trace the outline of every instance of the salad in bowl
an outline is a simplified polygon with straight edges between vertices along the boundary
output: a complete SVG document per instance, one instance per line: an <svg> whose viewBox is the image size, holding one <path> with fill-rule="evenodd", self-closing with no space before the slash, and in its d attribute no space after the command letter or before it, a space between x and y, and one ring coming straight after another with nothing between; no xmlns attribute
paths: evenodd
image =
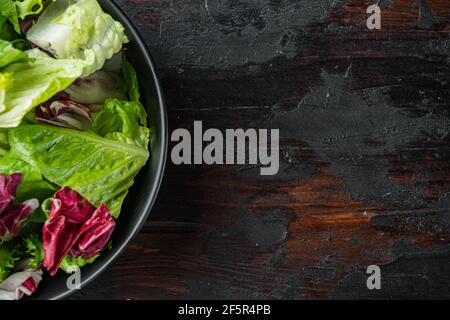
<svg viewBox="0 0 450 320"><path fill-rule="evenodd" d="M95 261L114 245L111 240L125 198L136 176L149 159L149 144L151 132L147 125L147 114L142 104L136 72L124 53L128 42L123 25L104 12L97 0L1 0L0 5L0 300L16 300L33 293L38 287L44 273L52 277L61 272L70 274Z"/></svg>

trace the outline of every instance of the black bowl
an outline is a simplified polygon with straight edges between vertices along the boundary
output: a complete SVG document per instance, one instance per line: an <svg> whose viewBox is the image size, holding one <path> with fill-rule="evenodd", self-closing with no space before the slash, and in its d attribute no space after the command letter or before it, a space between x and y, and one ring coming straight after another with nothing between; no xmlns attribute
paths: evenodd
<svg viewBox="0 0 450 320"><path fill-rule="evenodd" d="M86 266L81 269L81 289L101 273L123 252L131 240L139 231L146 220L155 201L163 175L167 151L167 116L163 96L150 55L144 42L132 24L122 11L111 0L98 0L104 10L123 24L127 31L130 42L125 54L137 71L140 83L142 98L149 115L149 122L152 134L150 143L151 155L150 160L137 177L134 185L127 197L118 220L116 229L112 237L112 250L106 250L101 257L91 265ZM34 299L61 299L78 290L69 290L66 284L69 276L60 271L53 279L45 275L38 289L32 297Z"/></svg>

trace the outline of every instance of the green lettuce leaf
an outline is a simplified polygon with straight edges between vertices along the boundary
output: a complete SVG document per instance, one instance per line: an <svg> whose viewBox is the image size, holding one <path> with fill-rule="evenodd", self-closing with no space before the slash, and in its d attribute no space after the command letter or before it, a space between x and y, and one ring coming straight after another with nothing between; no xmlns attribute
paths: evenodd
<svg viewBox="0 0 450 320"><path fill-rule="evenodd" d="M19 254L20 250L18 250L9 243L2 243L4 244L0 244L0 283L4 280L11 274L14 269L16 263L20 258Z"/></svg>
<svg viewBox="0 0 450 320"><path fill-rule="evenodd" d="M146 127L147 123L147 115L142 105L138 102L126 102L115 99L108 99L99 113L95 117L93 125L93 130L100 135L109 139L115 140L130 144L134 144L147 150L149 142L149 129Z"/></svg>
<svg viewBox="0 0 450 320"><path fill-rule="evenodd" d="M44 258L44 254L43 245L42 241L38 235L34 233L32 233L23 239L26 252L26 253L29 258L29 260L27 264L27 267L31 269L36 269L40 267L42 263Z"/></svg>
<svg viewBox="0 0 450 320"><path fill-rule="evenodd" d="M11 151L21 159L31 164L50 182L60 186L67 186L78 192L96 206L105 203L114 217L118 217L122 203L129 189L133 184L134 178L149 158L149 153L147 149L136 144L132 144L110 138L106 138L91 132L84 132L44 125L21 125L20 127L9 130L8 135Z"/></svg>
<svg viewBox="0 0 450 320"><path fill-rule="evenodd" d="M25 19L27 16L32 15L40 14L44 8L44 0L16 0L15 3L17 12L20 19Z"/></svg>
<svg viewBox="0 0 450 320"><path fill-rule="evenodd" d="M25 19L27 16L41 13L44 7L44 0L0 0L0 16L7 20L11 25L16 33L17 34L21 34L21 30L20 26L19 19ZM0 19L0 39L11 40L11 36L10 31L4 20Z"/></svg>
<svg viewBox="0 0 450 320"><path fill-rule="evenodd" d="M9 149L9 145L7 137L7 133L6 130L2 129L0 129L0 159L7 153Z"/></svg>
<svg viewBox="0 0 450 320"><path fill-rule="evenodd" d="M15 31L20 34L21 32L18 14L15 2L12 0L1 0L0 3L0 15L8 19L14 28Z"/></svg>
<svg viewBox="0 0 450 320"><path fill-rule="evenodd" d="M10 41L17 39L19 35L17 33L14 29L14 28L7 18L1 15L0 16L0 39Z"/></svg>
<svg viewBox="0 0 450 320"><path fill-rule="evenodd" d="M27 51L30 60L26 63L14 63L5 68L0 78L0 128L6 128L18 126L26 114L35 107L41 103L46 101L59 92L63 90L81 75L84 65L83 61L75 60L62 60L54 59L36 49ZM5 96L1 100L1 91Z"/></svg>
<svg viewBox="0 0 450 320"><path fill-rule="evenodd" d="M76 272L78 269L83 267L88 264L92 264L99 256L100 258L100 254L88 259L85 259L81 257L74 258L68 255L65 257L60 265L60 269L70 274Z"/></svg>
<svg viewBox="0 0 450 320"><path fill-rule="evenodd" d="M16 194L16 201L21 202L31 199L37 199L42 201L52 196L57 189L56 187L44 179L40 171L33 166L21 159L20 155L16 155L13 151L9 151L4 157L0 158L0 174L9 175L16 172L20 172L22 175L22 183L18 186Z"/></svg>
<svg viewBox="0 0 450 320"><path fill-rule="evenodd" d="M136 72L134 68L128 61L124 56L122 67L122 71L123 77L125 81L126 87L130 100L135 101L139 101L140 99L140 93L138 79Z"/></svg>
<svg viewBox="0 0 450 320"><path fill-rule="evenodd" d="M57 0L50 3L46 10L42 13L37 22L27 33L27 39L42 48L52 53L56 58L61 59L71 58L86 60L86 65L82 77L88 76L96 71L101 69L107 60L122 49L123 44L128 42L123 26L109 15L104 12L96 0L81 0L71 5L68 0Z"/></svg>
<svg viewBox="0 0 450 320"><path fill-rule="evenodd" d="M0 115L6 108L5 103L7 88L12 86L13 79L11 75L12 74L4 73L0 73Z"/></svg>
<svg viewBox="0 0 450 320"><path fill-rule="evenodd" d="M28 55L24 52L15 48L12 43L7 41L3 40L0 39L0 69L5 67L12 63L16 62L20 62L24 63L28 61Z"/></svg>
<svg viewBox="0 0 450 320"><path fill-rule="evenodd" d="M23 38L16 38L15 40L11 41L11 42L16 49L20 50L25 52L26 51L33 49L33 45L27 40Z"/></svg>

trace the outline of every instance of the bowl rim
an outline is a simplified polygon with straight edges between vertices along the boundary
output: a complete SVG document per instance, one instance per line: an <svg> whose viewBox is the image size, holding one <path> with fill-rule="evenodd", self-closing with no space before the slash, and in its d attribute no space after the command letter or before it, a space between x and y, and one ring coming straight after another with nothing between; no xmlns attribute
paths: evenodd
<svg viewBox="0 0 450 320"><path fill-rule="evenodd" d="M90 283L103 272L123 253L130 243L137 235L146 221L157 198L161 186L166 164L168 148L168 120L165 99L163 93L149 49L139 32L135 26L119 6L112 0L106 0L109 6L114 10L114 14L120 18L120 22L126 26L127 32L131 34L136 45L141 49L144 62L149 66L153 80L159 106L161 113L159 118L161 129L161 138L159 139L161 143L156 174L150 195L145 202L145 208L142 214L134 225L132 230L114 250L114 252L106 259L87 277L82 280L80 286L84 287ZM65 298L79 290L72 290L68 289L61 293L51 296L48 300L57 300Z"/></svg>

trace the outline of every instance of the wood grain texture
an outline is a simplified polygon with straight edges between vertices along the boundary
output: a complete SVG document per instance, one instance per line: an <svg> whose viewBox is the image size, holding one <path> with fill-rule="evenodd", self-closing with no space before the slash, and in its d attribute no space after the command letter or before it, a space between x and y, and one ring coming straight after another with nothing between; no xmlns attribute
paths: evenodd
<svg viewBox="0 0 450 320"><path fill-rule="evenodd" d="M450 2L446 0L382 0L382 30L366 30L366 7L377 1L199 0L116 0L133 20L144 37L154 57L166 96L171 128L192 128L193 120L203 120L204 126L218 128L281 128L281 169L277 177L261 177L256 167L222 166L168 166L158 201L146 225L123 256L96 281L71 298L78 299L195 299L274 298L279 299L354 298L450 298L450 55ZM365 268L373 263L382 266L382 291L367 291Z"/></svg>

